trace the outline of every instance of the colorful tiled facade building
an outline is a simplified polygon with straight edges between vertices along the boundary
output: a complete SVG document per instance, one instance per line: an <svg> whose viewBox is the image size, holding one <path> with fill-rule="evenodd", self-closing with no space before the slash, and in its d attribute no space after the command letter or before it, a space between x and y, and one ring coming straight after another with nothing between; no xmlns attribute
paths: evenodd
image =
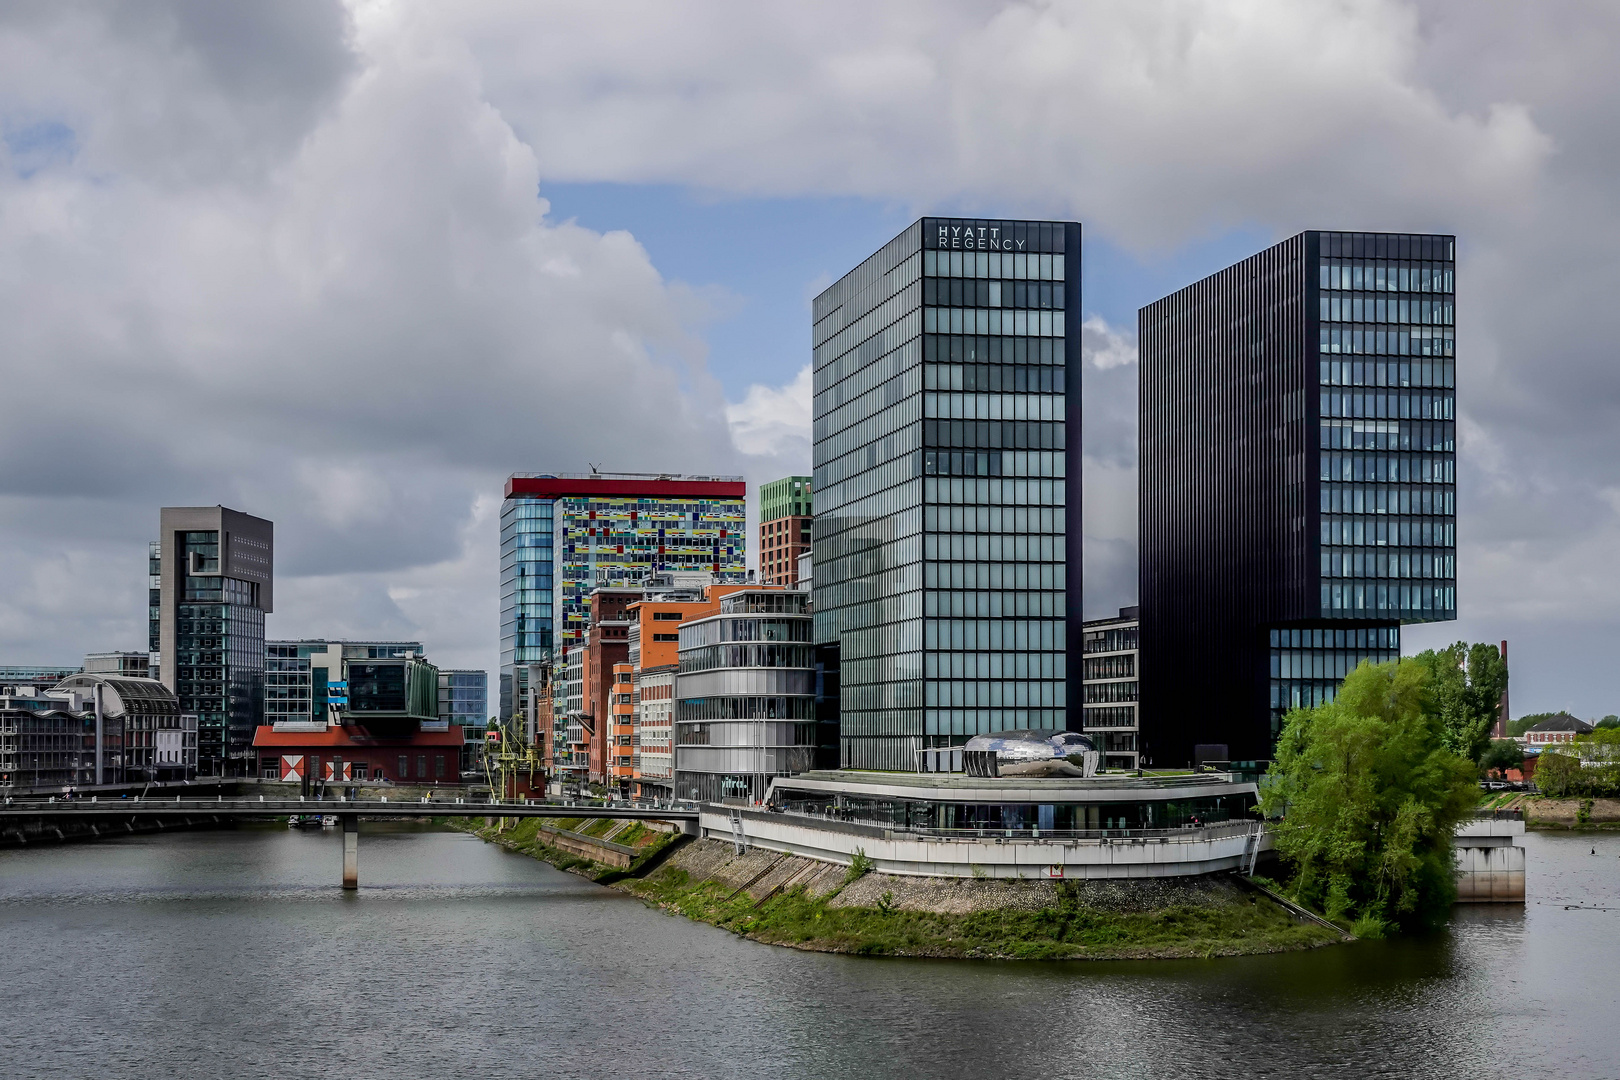
<svg viewBox="0 0 1620 1080"><path fill-rule="evenodd" d="M500 679L500 712L509 719L524 709L531 667L552 660L561 671L560 649L585 646L591 622L590 597L595 589L635 587L655 573L697 571L744 580L746 573L746 487L741 477L596 472L588 475L527 474L508 478L501 527L502 648Z"/></svg>

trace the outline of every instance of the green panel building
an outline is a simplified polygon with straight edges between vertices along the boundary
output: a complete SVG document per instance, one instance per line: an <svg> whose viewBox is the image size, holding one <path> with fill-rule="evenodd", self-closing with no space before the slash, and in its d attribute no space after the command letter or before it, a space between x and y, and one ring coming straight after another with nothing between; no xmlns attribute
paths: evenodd
<svg viewBox="0 0 1620 1080"><path fill-rule="evenodd" d="M810 551L813 510L811 476L790 476L760 486L760 578L763 584L798 585L798 557Z"/></svg>

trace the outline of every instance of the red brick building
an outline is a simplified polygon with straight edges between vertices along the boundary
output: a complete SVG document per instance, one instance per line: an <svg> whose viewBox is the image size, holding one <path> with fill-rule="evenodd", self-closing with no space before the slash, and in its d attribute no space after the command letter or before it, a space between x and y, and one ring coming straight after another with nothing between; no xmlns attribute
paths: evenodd
<svg viewBox="0 0 1620 1080"><path fill-rule="evenodd" d="M463 737L459 726L445 731L417 731L375 735L356 725L331 725L323 731L276 731L270 724L258 727L253 744L259 760L259 774L262 778L284 780L323 779L333 783L384 780L413 785L461 784L460 753Z"/></svg>

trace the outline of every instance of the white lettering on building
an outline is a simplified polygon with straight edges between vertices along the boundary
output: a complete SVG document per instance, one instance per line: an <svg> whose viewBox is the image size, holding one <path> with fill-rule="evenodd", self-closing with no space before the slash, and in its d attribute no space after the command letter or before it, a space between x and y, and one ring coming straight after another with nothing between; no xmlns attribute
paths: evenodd
<svg viewBox="0 0 1620 1080"><path fill-rule="evenodd" d="M1001 238L999 228L950 226L940 225L938 229L937 244L938 249L1000 251L1022 251L1025 247L1025 239Z"/></svg>

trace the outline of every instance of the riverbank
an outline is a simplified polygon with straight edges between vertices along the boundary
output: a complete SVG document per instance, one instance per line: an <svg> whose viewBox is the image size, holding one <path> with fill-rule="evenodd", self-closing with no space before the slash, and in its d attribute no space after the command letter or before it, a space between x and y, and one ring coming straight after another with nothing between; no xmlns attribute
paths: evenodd
<svg viewBox="0 0 1620 1080"><path fill-rule="evenodd" d="M1338 933L1301 919L1227 875L1184 878L1064 881L922 877L879 874L755 848L737 856L729 843L623 829L606 842L635 851L624 866L609 866L579 853L587 849L567 822L524 821L503 830L446 820L489 841L632 894L664 910L726 929L749 939L811 951L914 957L1009 959L1120 959L1231 956L1307 949L1343 940ZM574 834L566 851L546 828Z"/></svg>
<svg viewBox="0 0 1620 1080"><path fill-rule="evenodd" d="M1601 828L1611 829L1620 828L1620 799L1605 798L1583 799L1556 799L1538 795L1517 794L1509 798L1495 801L1490 808L1519 809L1524 815L1526 827L1549 829Z"/></svg>

